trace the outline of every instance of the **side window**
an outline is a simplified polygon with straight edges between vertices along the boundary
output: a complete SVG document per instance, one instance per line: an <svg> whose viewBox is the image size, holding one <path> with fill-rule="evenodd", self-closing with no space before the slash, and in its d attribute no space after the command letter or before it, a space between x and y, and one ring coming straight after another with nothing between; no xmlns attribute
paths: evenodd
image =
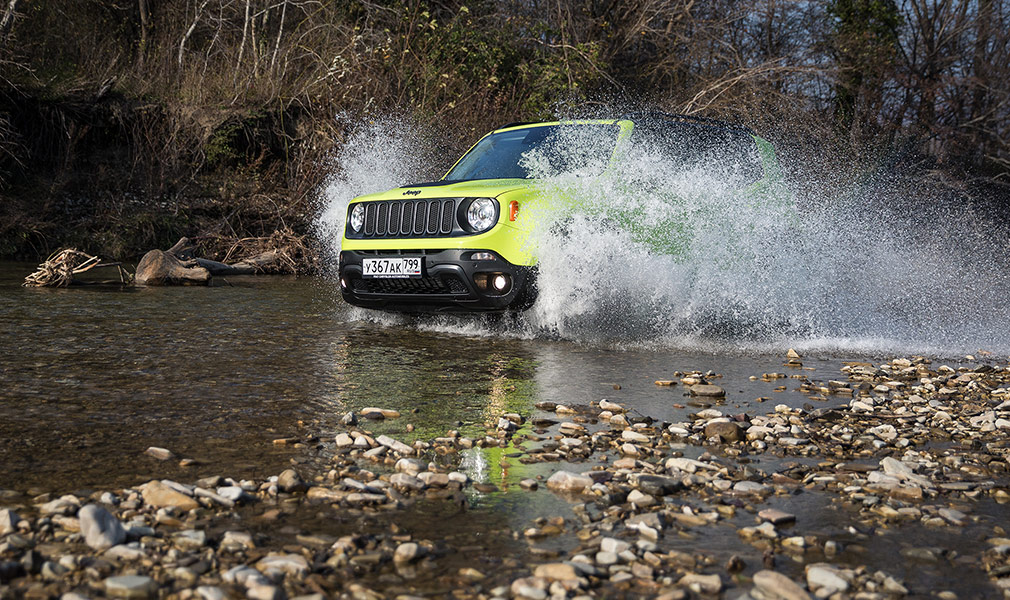
<svg viewBox="0 0 1010 600"><path fill-rule="evenodd" d="M751 135L745 130L712 125L671 121L653 122L636 123L632 136L632 149L646 155L662 157L664 161L690 169L710 170L716 176L723 179L729 178L743 185L753 183L763 177L763 169L756 143Z"/></svg>

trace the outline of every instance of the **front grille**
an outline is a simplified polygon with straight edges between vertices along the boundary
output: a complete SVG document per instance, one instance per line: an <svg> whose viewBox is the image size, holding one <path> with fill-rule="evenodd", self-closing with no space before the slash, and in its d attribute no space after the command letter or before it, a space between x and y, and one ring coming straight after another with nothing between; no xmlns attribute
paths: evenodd
<svg viewBox="0 0 1010 600"><path fill-rule="evenodd" d="M440 277L398 278L353 279L352 284L356 292L368 294L396 294L419 295L429 294L436 295L455 295L468 293L465 284L456 277L451 275L444 275Z"/></svg>
<svg viewBox="0 0 1010 600"><path fill-rule="evenodd" d="M365 204L365 220L363 232L356 236L349 232L348 237L369 238L398 238L447 236L467 234L456 221L456 212L461 199L449 198L421 200L398 200L369 202Z"/></svg>

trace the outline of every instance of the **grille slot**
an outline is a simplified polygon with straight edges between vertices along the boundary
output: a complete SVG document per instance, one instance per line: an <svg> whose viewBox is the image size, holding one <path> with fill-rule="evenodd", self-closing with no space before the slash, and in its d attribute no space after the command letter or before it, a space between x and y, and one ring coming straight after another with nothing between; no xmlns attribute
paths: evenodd
<svg viewBox="0 0 1010 600"><path fill-rule="evenodd" d="M439 202L429 202L427 211L426 232L427 234L432 235L436 234L438 231Z"/></svg>
<svg viewBox="0 0 1010 600"><path fill-rule="evenodd" d="M388 203L380 203L378 209L378 218L375 231L377 236L382 236L386 234L388 219L389 208Z"/></svg>
<svg viewBox="0 0 1010 600"><path fill-rule="evenodd" d="M378 207L373 204L367 204L365 210L365 224L364 231L366 236L370 236L374 234L375 228L376 215Z"/></svg>
<svg viewBox="0 0 1010 600"><path fill-rule="evenodd" d="M442 215L440 227L440 234L449 234L452 230L453 224L454 202L450 200L446 200L442 202Z"/></svg>
<svg viewBox="0 0 1010 600"><path fill-rule="evenodd" d="M400 230L403 235L410 235L413 229L414 202L404 202L402 208L402 217Z"/></svg>
<svg viewBox="0 0 1010 600"><path fill-rule="evenodd" d="M389 211L389 225L387 230L389 235L394 236L399 235L400 213L402 207L402 203L391 203Z"/></svg>
<svg viewBox="0 0 1010 600"><path fill-rule="evenodd" d="M425 202L418 202L414 204L414 217L413 236L419 236L423 234L425 230L425 218L427 214L427 207Z"/></svg>

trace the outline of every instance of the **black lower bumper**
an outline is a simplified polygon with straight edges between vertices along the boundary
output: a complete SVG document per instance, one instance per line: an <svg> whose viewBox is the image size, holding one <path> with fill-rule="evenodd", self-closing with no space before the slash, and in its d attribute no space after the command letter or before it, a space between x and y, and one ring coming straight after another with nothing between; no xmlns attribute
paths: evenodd
<svg viewBox="0 0 1010 600"><path fill-rule="evenodd" d="M492 252L492 260L472 260L473 253L488 251L469 249L400 251L341 251L339 272L341 292L345 301L356 306L402 312L487 312L511 310L523 310L531 306L536 297L535 267L515 266ZM364 259L400 258L405 257L422 257L421 276L389 278L364 276L363 263ZM499 282L507 281L507 286L496 290L495 281Z"/></svg>

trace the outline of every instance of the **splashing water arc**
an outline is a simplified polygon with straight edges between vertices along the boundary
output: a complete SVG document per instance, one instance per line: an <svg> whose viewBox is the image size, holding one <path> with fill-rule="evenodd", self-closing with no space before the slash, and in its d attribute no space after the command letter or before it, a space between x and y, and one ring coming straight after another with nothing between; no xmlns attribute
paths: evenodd
<svg viewBox="0 0 1010 600"><path fill-rule="evenodd" d="M1010 274L1002 257L1007 248L985 232L987 219L934 199L937 193L920 184L894 182L841 186L822 184L833 168L821 157L807 162L796 188L820 190L791 198L788 205L755 202L732 183L740 164L731 155L701 164L674 164L653 147L626 154L605 174L549 172L542 157L528 155L526 167L550 190L571 195L584 210L565 218L563 235L553 226L538 227L531 238L540 261L539 298L535 306L512 321L462 316L429 316L413 320L349 307L349 317L469 334L559 338L587 344L756 351L784 348L956 355L984 350L999 354L1010 353ZM433 161L413 126L390 118L357 128L334 160L334 171L322 195L323 208L315 226L336 263L348 202L359 195L438 178L458 157L440 155ZM682 223L672 235L688 234L678 255L665 254L600 214L629 211L645 224ZM594 141L569 139L573 149Z"/></svg>

